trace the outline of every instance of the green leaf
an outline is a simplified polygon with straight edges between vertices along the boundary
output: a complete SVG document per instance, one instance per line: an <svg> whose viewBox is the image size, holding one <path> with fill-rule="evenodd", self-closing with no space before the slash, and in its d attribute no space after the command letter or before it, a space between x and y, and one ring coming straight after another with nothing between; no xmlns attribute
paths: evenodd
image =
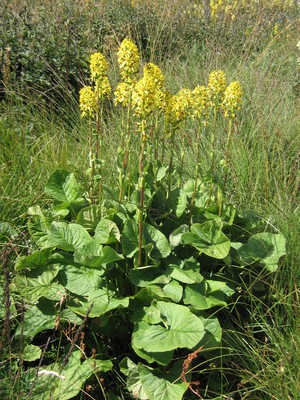
<svg viewBox="0 0 300 400"><path fill-rule="evenodd" d="M174 302L177 303L179 303L182 297L183 291L183 289L181 285L176 281L171 281L171 282L164 286L163 289L164 294Z"/></svg>
<svg viewBox="0 0 300 400"><path fill-rule="evenodd" d="M27 345L24 349L22 355L22 359L27 362L31 362L36 360L40 358L42 353L42 351L40 347L33 345Z"/></svg>
<svg viewBox="0 0 300 400"><path fill-rule="evenodd" d="M37 251L33 253L28 256L22 256L16 259L15 270L18 271L29 268L29 269L38 267L39 266L44 266L51 255L52 254L52 250L51 248L48 248Z"/></svg>
<svg viewBox="0 0 300 400"><path fill-rule="evenodd" d="M169 237L170 244L172 249L173 249L179 245L180 245L182 234L188 232L189 228L188 225L183 224L172 232Z"/></svg>
<svg viewBox="0 0 300 400"><path fill-rule="evenodd" d="M9 239L9 240L17 236L19 232L15 229L13 225L12 225L7 222L0 222L0 240L2 240L4 238Z"/></svg>
<svg viewBox="0 0 300 400"><path fill-rule="evenodd" d="M130 279L132 283L136 286L143 287L145 287L151 284L157 283L161 284L165 284L169 283L171 279L166 275L162 274L162 273L159 268L153 267L141 267L143 268L135 269L131 269L129 273Z"/></svg>
<svg viewBox="0 0 300 400"><path fill-rule="evenodd" d="M160 301L154 301L153 304L160 312L161 316L162 325L151 325L144 329L139 329L136 333L133 344L138 348L142 349L149 352L161 352L173 350L179 348L192 348L200 341L204 334L204 329L203 324L200 319L190 312L188 308L184 306Z"/></svg>
<svg viewBox="0 0 300 400"><path fill-rule="evenodd" d="M162 167L159 168L157 172L156 181L158 182L162 180L166 175L167 167L162 166Z"/></svg>
<svg viewBox="0 0 300 400"><path fill-rule="evenodd" d="M112 247L108 246L103 246L94 241L90 242L76 250L74 256L74 260L79 263L92 268L104 268L106 265L123 259L123 255L117 253Z"/></svg>
<svg viewBox="0 0 300 400"><path fill-rule="evenodd" d="M185 288L183 296L183 300L184 304L188 304L193 306L197 310L202 310L209 309L216 306L226 306L227 304L226 300L228 296L230 296L235 292L224 282L208 280L197 284L190 285Z"/></svg>
<svg viewBox="0 0 300 400"><path fill-rule="evenodd" d="M122 234L122 240L121 238L122 248L123 254L127 256L128 257L133 257L134 255L138 250L139 245L138 244L138 226L136 222L132 220L127 220L124 227Z"/></svg>
<svg viewBox="0 0 300 400"><path fill-rule="evenodd" d="M95 205L91 205L80 210L77 216L76 223L84 227L88 232L94 232L95 229L97 225L101 219L101 214L102 210L101 206Z"/></svg>
<svg viewBox="0 0 300 400"><path fill-rule="evenodd" d="M122 360L120 364L120 371L128 377L126 381L128 391L136 398L140 400L149 400L148 396L146 394L143 389L140 379L138 370L138 366L134 363L128 358L126 356L126 358Z"/></svg>
<svg viewBox="0 0 300 400"><path fill-rule="evenodd" d="M138 365L138 371L143 390L144 390L147 395L149 400L181 400L188 386L180 377L182 369L182 363L178 362L172 369L169 373L163 375L157 370L147 367L140 363Z"/></svg>
<svg viewBox="0 0 300 400"><path fill-rule="evenodd" d="M51 247L55 247L59 249L72 252L89 243L94 242L92 238L86 230L80 225L72 223L69 224L65 222L53 222L50 227L48 238L48 245Z"/></svg>
<svg viewBox="0 0 300 400"><path fill-rule="evenodd" d="M136 324L135 325L134 330L132 336L132 346L134 350L138 356L144 359L149 363L157 362L158 364L166 366L170 363L172 359L174 354L174 350L167 351L163 352L154 352L148 351L148 352L143 349L139 349L134 345L135 341L135 335L138 330L148 328L149 324L145 321L141 321ZM158 311L158 322L160 322L160 315Z"/></svg>
<svg viewBox="0 0 300 400"><path fill-rule="evenodd" d="M115 292L104 289L97 289L90 291L87 301L81 301L77 300L72 302L72 301L68 303L68 308L73 311L73 312L82 316L85 316L91 305L93 302L93 306L90 312L89 317L94 318L98 317L114 309L127 308L129 304L129 297L121 298L115 297Z"/></svg>
<svg viewBox="0 0 300 400"><path fill-rule="evenodd" d="M80 196L81 190L75 178L74 174L63 170L56 170L50 177L45 187L45 191L47 195L49 195L61 203L65 203L70 204L83 201L83 200Z"/></svg>
<svg viewBox="0 0 300 400"><path fill-rule="evenodd" d="M59 301L62 297L66 291L64 287L57 283L51 281L53 278L52 271L47 271L36 279L20 276L16 277L15 285L18 290L25 298L31 302L36 302L42 297L52 300ZM57 269L56 275L58 271Z"/></svg>
<svg viewBox="0 0 300 400"><path fill-rule="evenodd" d="M91 268L87 268L81 265L64 265L61 269L60 276L59 274L60 281L64 286L69 291L80 296L86 296L93 290L100 288L102 280L103 271Z"/></svg>
<svg viewBox="0 0 300 400"><path fill-rule="evenodd" d="M227 237L222 231L222 223L215 221L209 221L201 224L197 223L191 226L191 232L184 233L181 239L182 243L191 245L201 252L213 258L219 259L223 259L228 255L230 248L230 241Z"/></svg>
<svg viewBox="0 0 300 400"><path fill-rule="evenodd" d="M204 318L200 316L199 318L202 320L204 326L205 332L204 336L203 337L196 347L195 350L202 346L204 346L206 350L210 348L218 348L220 345L222 337L222 330L218 320L218 318Z"/></svg>
<svg viewBox="0 0 300 400"><path fill-rule="evenodd" d="M47 237L51 222L51 216L46 213L42 212L40 206L33 206L28 209L29 220L28 225L28 229L31 236L39 247L44 247L47 243Z"/></svg>
<svg viewBox="0 0 300 400"><path fill-rule="evenodd" d="M170 206L172 210L175 214L177 218L180 218L184 212L186 208L187 202L187 197L185 191L182 189L176 188L170 191Z"/></svg>
<svg viewBox="0 0 300 400"><path fill-rule="evenodd" d="M142 227L143 231L143 248L147 248L152 243L153 247L150 253L151 258L155 259L164 258L170 254L171 250L169 243L166 237L157 229L151 225L144 222ZM131 257L138 251L138 226L136 222L132 220L128 220L126 224L122 233L122 248L123 252L126 256Z"/></svg>
<svg viewBox="0 0 300 400"><path fill-rule="evenodd" d="M165 258L170 254L171 250L170 245L166 237L157 229L151 225L147 224L148 223L143 223L143 247L151 243L153 246L153 248L151 252L151 258L155 259L164 258Z"/></svg>
<svg viewBox="0 0 300 400"><path fill-rule="evenodd" d="M241 262L244 264L251 264L258 261L262 263L270 272L275 272L278 268L278 263L280 258L286 254L286 246L285 239L282 234L276 234L265 232L256 234L250 237L247 243L240 247L237 252Z"/></svg>
<svg viewBox="0 0 300 400"><path fill-rule="evenodd" d="M50 398L63 400L67 400L75 397L80 391L83 384L93 373L97 373L99 371L106 372L112 369L113 365L110 360L96 360L88 359L81 363L81 352L78 350L74 350L71 354L65 367L60 372L60 363L54 363L44 368L40 368L38 378L35 383L32 394L32 399L47 400Z"/></svg>
<svg viewBox="0 0 300 400"><path fill-rule="evenodd" d="M95 230L95 233L94 238L98 243L103 244L115 243L120 241L120 232L117 226L114 222L107 219L102 219L98 224Z"/></svg>
<svg viewBox="0 0 300 400"><path fill-rule="evenodd" d="M177 280L177 281L189 284L194 283L198 283L202 282L204 278L203 277L200 273L200 265L194 258L190 258L181 262L179 266L175 264L170 263L167 268L167 272L172 278Z"/></svg>

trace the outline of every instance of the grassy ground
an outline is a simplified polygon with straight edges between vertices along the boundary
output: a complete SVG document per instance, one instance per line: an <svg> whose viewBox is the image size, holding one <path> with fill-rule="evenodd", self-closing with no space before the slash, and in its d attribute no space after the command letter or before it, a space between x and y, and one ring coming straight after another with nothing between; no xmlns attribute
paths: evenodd
<svg viewBox="0 0 300 400"><path fill-rule="evenodd" d="M75 172L82 185L86 184L84 172L88 166L88 128L80 118L77 102L78 88L83 84L87 57L91 51L102 50L110 57L110 77L113 84L117 82L116 48L125 33L131 35L137 42L146 61L151 60L159 63L171 91L206 83L209 72L216 68L224 70L229 81L239 80L244 91L244 102L232 140L230 155L230 178L228 184L228 197L239 207L259 212L268 223L283 233L287 239L287 257L271 280L265 274L255 278L269 287L267 297L262 297L249 286L249 314L245 320L239 317L240 308L234 304L224 314L223 322L224 336L221 367L219 354L211 363L223 376L227 399L296 399L299 392L300 343L299 338L299 143L300 139L299 96L299 66L297 62L297 11L296 2L286 2L277 8L260 1L260 14L254 9L226 11L222 5L216 10L216 17L211 13L205 15L205 1L200 15L196 14L194 3L181 0L169 6L164 2L125 2L93 2L88 10L84 1L60 3L69 19L63 17L62 10L51 8L48 2L38 4L32 3L32 8L21 13L12 17L8 6L3 19L6 28L2 38L2 66L1 70L2 92L0 124L0 222L9 222L17 231L26 234L27 208L35 204L46 204L48 200L44 193L44 186L51 173L58 168ZM112 166L112 159L116 158L121 122L120 115L111 112L111 103L107 109L104 131L106 151L105 184L116 185L118 177ZM58 21L65 28L62 34L50 29L49 37L42 30L40 43L25 35L26 22L31 21L33 27L42 29L40 19L48 13L52 16L46 22L50 27ZM16 24L19 28L19 35L28 51L38 51L40 70L22 61L23 74L16 62L21 47L13 34ZM203 388L204 398L219 398L210 379L211 371L199 364L194 367L205 380L207 387ZM225 155L226 132L219 130L216 142L217 167ZM210 139L204 137L201 144L202 174L208 167L207 147ZM195 157L192 148L186 148L185 177L192 175L192 163L188 161ZM13 277L12 267L16 255L27 249L19 246L11 254L9 280ZM31 81L39 77L38 92L32 93ZM226 362L226 353L236 355L236 362ZM59 59L54 61L54 49L60 42ZM7 46L11 46L10 65L5 57ZM78 48L77 60L66 62ZM0 244L0 251L7 251L7 241ZM179 163L181 143L178 138L177 157ZM96 17L106 13L108 17L101 20ZM188 134L193 137L194 133L188 126Z"/></svg>

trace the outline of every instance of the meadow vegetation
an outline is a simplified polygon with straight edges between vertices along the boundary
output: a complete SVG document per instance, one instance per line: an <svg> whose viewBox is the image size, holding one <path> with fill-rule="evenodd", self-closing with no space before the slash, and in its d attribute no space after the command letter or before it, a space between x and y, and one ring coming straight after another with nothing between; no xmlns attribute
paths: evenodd
<svg viewBox="0 0 300 400"><path fill-rule="evenodd" d="M299 2L287 0L217 1L114 0L2 1L0 45L0 249L1 256L0 293L0 396L4 399L124 399L135 398L147 400L208 399L296 399L300 390L299 289L299 97L300 91Z"/></svg>

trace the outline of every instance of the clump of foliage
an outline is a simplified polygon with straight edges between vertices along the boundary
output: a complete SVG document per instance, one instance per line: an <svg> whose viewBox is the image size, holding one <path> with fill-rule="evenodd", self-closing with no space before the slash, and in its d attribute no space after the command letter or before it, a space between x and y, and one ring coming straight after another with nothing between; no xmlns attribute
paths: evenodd
<svg viewBox="0 0 300 400"><path fill-rule="evenodd" d="M12 376L17 371L14 388L20 395L38 399L49 397L67 399L74 397L92 375L106 398L114 398L114 387L99 375L117 369L122 375L129 393L139 399L181 399L188 390L200 398L207 390L223 394L234 390L227 380L223 363L222 324L224 314L228 316L227 305L238 301L243 304L237 315L249 306L246 291L248 287L264 296L269 288L254 278L263 274L266 283L277 269L280 260L285 254L285 240L283 235L263 222L257 215L239 209L228 201L226 190L230 175L229 164L231 140L242 103L242 90L238 81L228 84L224 72L219 70L210 73L207 85L197 86L192 90L182 89L174 95L167 91L164 75L158 66L152 63L145 64L141 78L138 49L132 41L124 39L118 52L121 80L114 92L115 104L122 112L122 134L117 159L119 182L118 188L107 187L103 179L103 155L106 139L103 135L104 104L111 87L108 78L108 65L102 53L92 54L90 61L91 85L80 89L80 104L82 116L88 120L90 149L88 174L89 190L82 190L73 172L58 170L51 175L44 191L53 199L51 206L43 209L38 205L30 206L28 227L31 237L31 250L29 255L18 258L15 266L16 276L10 288L12 304L23 298L22 317L10 345L13 350L7 357L12 361L6 367L7 376ZM194 147L194 174L186 181L183 176L185 150L183 145L179 167L174 165L174 142L179 135ZM214 151L217 124L227 130L227 143L224 151L223 174L216 174ZM209 168L202 177L199 173L199 146L204 135L211 137ZM200 360L204 370L210 369L215 378L213 383L202 376L201 370L193 375L192 361ZM186 134L187 122L194 127L194 137L188 138ZM132 155L137 145L139 150L138 163ZM219 366L214 370L211 365L213 358ZM47 354L50 350L55 354L47 360ZM37 368L30 363L39 360ZM235 356L227 354L231 363Z"/></svg>

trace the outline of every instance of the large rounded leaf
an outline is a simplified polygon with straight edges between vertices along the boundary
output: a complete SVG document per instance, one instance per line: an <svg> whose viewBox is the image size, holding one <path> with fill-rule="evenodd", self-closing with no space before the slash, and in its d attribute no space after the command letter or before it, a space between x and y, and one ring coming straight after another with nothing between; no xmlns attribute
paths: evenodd
<svg viewBox="0 0 300 400"><path fill-rule="evenodd" d="M201 252L209 256L217 259L221 259L225 258L228 254L230 249L230 241L227 237L222 231L222 223L215 221L209 221L201 224L197 223L191 226L191 232L183 233L181 240L183 244L187 244L191 245Z"/></svg>
<svg viewBox="0 0 300 400"><path fill-rule="evenodd" d="M80 197L81 193L81 190L75 178L74 174L63 170L56 170L50 177L45 187L45 192L61 203L65 203L69 204L80 201L80 202L84 200Z"/></svg>
<svg viewBox="0 0 300 400"><path fill-rule="evenodd" d="M137 331L134 337L134 346L149 352L163 352L173 350L179 348L192 348L200 341L204 334L204 327L202 321L196 316L185 306L160 301L156 302L154 300L153 305L161 314L161 325L143 325L143 327Z"/></svg>

